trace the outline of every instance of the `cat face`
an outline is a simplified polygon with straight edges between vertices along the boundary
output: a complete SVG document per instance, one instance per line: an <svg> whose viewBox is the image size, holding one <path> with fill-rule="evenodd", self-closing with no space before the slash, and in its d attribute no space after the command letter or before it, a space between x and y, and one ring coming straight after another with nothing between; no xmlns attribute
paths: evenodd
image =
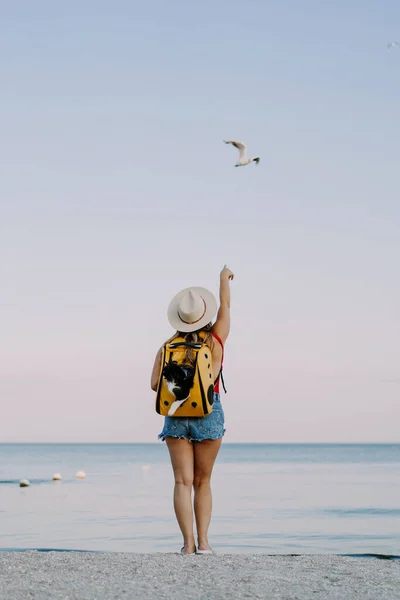
<svg viewBox="0 0 400 600"><path fill-rule="evenodd" d="M193 385L194 375L194 368L186 365L181 366L176 363L168 363L163 370L163 376L167 384L168 390L175 396L176 400L183 400L188 398L190 394L190 390Z"/></svg>

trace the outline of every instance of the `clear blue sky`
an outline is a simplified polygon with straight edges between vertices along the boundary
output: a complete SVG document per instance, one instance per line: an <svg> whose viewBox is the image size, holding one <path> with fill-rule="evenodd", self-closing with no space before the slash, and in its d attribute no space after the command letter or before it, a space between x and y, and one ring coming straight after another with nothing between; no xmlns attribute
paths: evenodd
<svg viewBox="0 0 400 600"><path fill-rule="evenodd" d="M144 3L95 1L61 3L39 0L3 5L0 26L0 285L0 441L154 441L163 421L155 412L149 378L155 352L171 331L165 316L170 297L188 285L204 285L217 293L218 273L225 262L233 269L232 334L227 345L225 408L229 441L400 441L400 326L399 322L400 190L400 49L387 50L387 42L400 39L400 5L398 1L228 1L193 3L149 1ZM226 138L244 140L261 163L235 170L235 150L221 143Z"/></svg>

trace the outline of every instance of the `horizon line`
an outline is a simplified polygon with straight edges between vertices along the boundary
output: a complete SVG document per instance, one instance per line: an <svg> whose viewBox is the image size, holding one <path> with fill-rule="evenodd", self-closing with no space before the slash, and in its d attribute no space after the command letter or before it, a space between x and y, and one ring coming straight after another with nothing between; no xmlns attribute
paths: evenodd
<svg viewBox="0 0 400 600"><path fill-rule="evenodd" d="M326 442L224 442L223 445L304 445L332 445L366 445L400 445L400 441L382 442L335 442L330 441ZM0 441L0 445L154 445L161 446L163 442L103 442L99 441L93 442L67 442L49 442L27 441L23 442L19 441L15 442L6 442Z"/></svg>

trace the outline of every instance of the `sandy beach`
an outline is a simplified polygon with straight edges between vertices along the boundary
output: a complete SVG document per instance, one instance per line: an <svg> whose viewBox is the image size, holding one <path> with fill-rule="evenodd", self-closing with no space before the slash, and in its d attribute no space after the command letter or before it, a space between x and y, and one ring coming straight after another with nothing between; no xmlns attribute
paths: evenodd
<svg viewBox="0 0 400 600"><path fill-rule="evenodd" d="M400 598L400 562L373 558L355 558L321 555L286 556L282 555L245 555L183 556L163 553L155 554L56 552L0 552L0 598L6 600L17 600L31 598L39 600L114 600L119 599L146 600L202 600L206 598L237 600L246 598L282 600L378 600L395 600Z"/></svg>

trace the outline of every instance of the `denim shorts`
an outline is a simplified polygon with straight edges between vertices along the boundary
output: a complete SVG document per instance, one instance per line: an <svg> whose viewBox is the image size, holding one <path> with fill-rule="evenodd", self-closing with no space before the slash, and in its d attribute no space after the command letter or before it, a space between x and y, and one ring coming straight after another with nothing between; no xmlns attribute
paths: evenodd
<svg viewBox="0 0 400 600"><path fill-rule="evenodd" d="M214 392L214 397L213 410L209 415L202 417L195 417L191 418L181 417L165 417L164 426L162 431L157 437L163 441L167 437L171 437L187 439L190 441L200 441L208 439L214 440L222 438L225 432L224 425L224 414L220 399L220 394Z"/></svg>

